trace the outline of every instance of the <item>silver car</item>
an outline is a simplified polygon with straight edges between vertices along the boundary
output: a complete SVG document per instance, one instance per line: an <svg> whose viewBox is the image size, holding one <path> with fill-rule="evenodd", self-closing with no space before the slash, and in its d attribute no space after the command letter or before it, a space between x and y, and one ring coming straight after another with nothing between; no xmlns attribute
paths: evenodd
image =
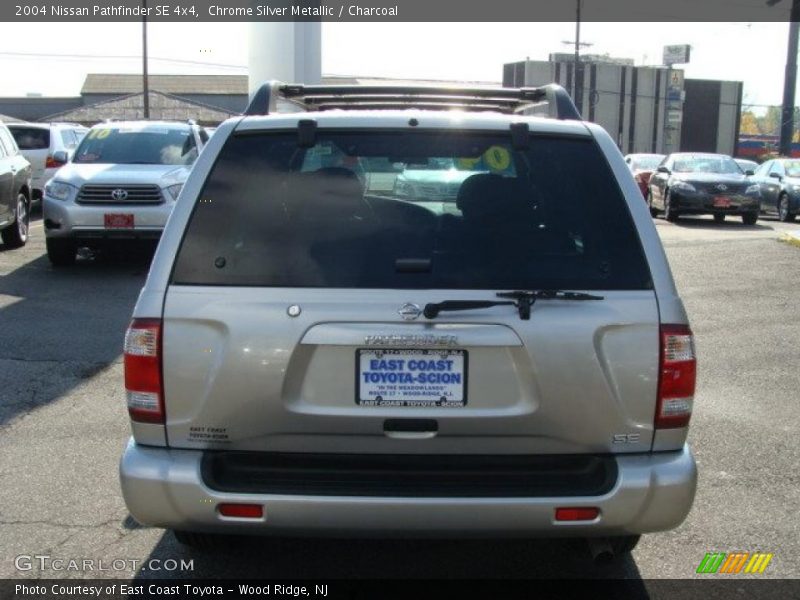
<svg viewBox="0 0 800 600"><path fill-rule="evenodd" d="M693 337L656 230L619 150L603 128L580 121L568 95L556 86L519 90L437 90L428 102L424 89L272 85L271 92L307 106L309 112L266 114L270 90L255 98L246 116L225 121L197 161L165 230L124 340L125 382L133 435L119 465L122 491L131 514L141 523L171 529L186 544L212 544L220 533L420 536L564 536L589 538L597 556L630 551L642 533L673 529L685 519L695 497L696 467L686 441L696 382ZM428 203L394 195L385 181L371 189L370 164L414 165L452 160L473 169L444 209L442 197ZM414 110L415 93L429 103L453 93L475 100L481 111ZM519 109L555 95L558 119L520 116ZM383 110L361 110L356 98L383 93ZM328 96L340 111L314 110Z"/></svg>
<svg viewBox="0 0 800 600"><path fill-rule="evenodd" d="M202 128L193 123L141 121L137 122L108 122L93 127L83 139L69 162L45 185L43 212L48 258L55 267L74 263L78 248L134 239L158 239L193 164L208 137ZM68 155L62 152L55 155L65 163Z"/></svg>

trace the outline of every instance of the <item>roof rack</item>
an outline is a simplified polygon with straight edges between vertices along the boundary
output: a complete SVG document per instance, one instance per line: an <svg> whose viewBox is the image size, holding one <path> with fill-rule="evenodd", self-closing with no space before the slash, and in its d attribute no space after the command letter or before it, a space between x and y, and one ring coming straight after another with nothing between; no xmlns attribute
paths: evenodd
<svg viewBox="0 0 800 600"><path fill-rule="evenodd" d="M378 85L315 85L287 84L275 80L262 85L252 96L244 115L265 115L279 112L322 111L335 109L348 110L367 110L419 108L429 110L491 111L509 114L519 113L546 106L546 115L551 118L580 120L581 116L569 95L564 88L556 84L525 88Z"/></svg>

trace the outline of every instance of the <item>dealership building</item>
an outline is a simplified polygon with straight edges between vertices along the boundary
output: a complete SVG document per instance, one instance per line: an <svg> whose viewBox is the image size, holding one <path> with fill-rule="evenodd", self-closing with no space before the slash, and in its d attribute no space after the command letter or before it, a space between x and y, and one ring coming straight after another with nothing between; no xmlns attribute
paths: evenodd
<svg viewBox="0 0 800 600"><path fill-rule="evenodd" d="M509 87L536 86L554 82L564 86L576 102L583 117L604 127L617 143L623 153L667 153L675 151L703 151L733 154L739 130L743 86L741 82L686 79L683 70L659 66L634 66L633 60L587 55L581 57L581 73L576 78L574 54L552 54L549 61L523 61L505 64L503 70L503 85Z"/></svg>

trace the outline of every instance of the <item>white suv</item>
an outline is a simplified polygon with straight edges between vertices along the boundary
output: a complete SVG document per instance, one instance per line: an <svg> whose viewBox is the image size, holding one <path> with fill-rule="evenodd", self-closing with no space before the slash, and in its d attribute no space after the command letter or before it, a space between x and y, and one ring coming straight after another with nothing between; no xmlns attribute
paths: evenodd
<svg viewBox="0 0 800 600"><path fill-rule="evenodd" d="M88 132L88 128L76 124L62 123L41 124L37 123L11 123L6 125L13 135L22 154L31 163L32 171L32 200L41 201L45 185L68 160L84 136Z"/></svg>
<svg viewBox="0 0 800 600"><path fill-rule="evenodd" d="M597 557L629 551L642 533L674 528L686 518L695 494L696 468L686 440L695 386L694 340L654 224L617 146L601 127L583 122L563 88L491 89L361 86L308 86L272 84L256 94L245 117L230 119L218 129L190 175L162 237L124 342L125 384L133 434L120 465L122 492L131 514L142 523L173 529L187 544L214 541L213 533L445 536L578 536L590 538ZM452 194L401 196L386 178L446 164L466 174ZM545 103L552 118L521 115ZM275 112L286 100L305 112Z"/></svg>
<svg viewBox="0 0 800 600"><path fill-rule="evenodd" d="M208 137L202 128L193 123L142 121L104 123L93 127L78 146L73 157L45 187L43 213L48 257L54 266L73 264L78 247L91 247L128 239L158 239L191 168Z"/></svg>

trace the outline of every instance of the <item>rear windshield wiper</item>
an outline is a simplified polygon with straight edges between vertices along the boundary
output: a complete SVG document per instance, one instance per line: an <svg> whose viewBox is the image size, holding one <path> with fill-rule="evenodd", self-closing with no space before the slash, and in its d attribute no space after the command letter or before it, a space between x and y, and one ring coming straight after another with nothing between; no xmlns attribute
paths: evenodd
<svg viewBox="0 0 800 600"><path fill-rule="evenodd" d="M433 319L440 313L446 311L456 311L486 308L503 305L517 306L521 320L530 320L531 308L538 299L554 300L571 300L575 301L596 300L601 300L605 297L581 292L558 290L535 290L533 291L522 291L500 292L496 293L497 297L507 299L496 301L447 300L437 303L427 303L422 314L429 319Z"/></svg>

